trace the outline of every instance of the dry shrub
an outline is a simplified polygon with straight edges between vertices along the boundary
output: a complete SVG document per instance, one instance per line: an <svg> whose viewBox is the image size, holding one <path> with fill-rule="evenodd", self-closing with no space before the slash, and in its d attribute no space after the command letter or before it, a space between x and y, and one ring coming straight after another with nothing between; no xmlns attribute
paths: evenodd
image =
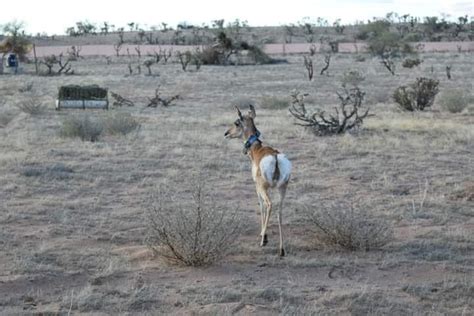
<svg viewBox="0 0 474 316"><path fill-rule="evenodd" d="M218 65L222 63L220 51L217 48L213 47L206 47L201 51L199 53L199 57L203 64L206 65Z"/></svg>
<svg viewBox="0 0 474 316"><path fill-rule="evenodd" d="M105 120L105 128L108 134L114 135L118 134L125 135L130 133L139 129L141 125L136 118L129 113L114 113L107 116Z"/></svg>
<svg viewBox="0 0 474 316"><path fill-rule="evenodd" d="M79 138L84 141L89 141L94 142L98 140L104 129L104 125L102 121L96 118L92 118L87 114L83 115L72 116L67 118L63 121L60 131L60 134L62 137Z"/></svg>
<svg viewBox="0 0 474 316"><path fill-rule="evenodd" d="M317 241L331 248L341 248L352 251L357 250L363 250L367 251L380 248L390 242L393 238L393 229L389 223L385 220L373 217L370 213L364 210L356 210L352 207L348 208L343 206L336 206L329 209L319 209L315 211L307 210L308 219L313 226L313 231Z"/></svg>
<svg viewBox="0 0 474 316"><path fill-rule="evenodd" d="M452 200L468 201L470 202L474 201L474 182L466 182L468 183L464 183L463 187L453 192L448 197Z"/></svg>
<svg viewBox="0 0 474 316"><path fill-rule="evenodd" d="M460 89L454 89L450 90L443 91L437 102L443 110L453 113L459 113L463 111L467 107L469 103L469 97L466 92Z"/></svg>
<svg viewBox="0 0 474 316"><path fill-rule="evenodd" d="M251 61L255 64L261 65L262 64L271 64L273 61L273 59L260 48L257 46L250 46L246 49L248 49L248 57L250 57Z"/></svg>
<svg viewBox="0 0 474 316"><path fill-rule="evenodd" d="M287 97L266 96L265 96L261 98L260 103L261 108L266 109L276 110L280 109L284 109L288 108L290 103L290 99Z"/></svg>
<svg viewBox="0 0 474 316"><path fill-rule="evenodd" d="M343 86L351 86L358 87L365 79L365 75L357 70L350 70L345 72L344 72L343 76L341 80Z"/></svg>
<svg viewBox="0 0 474 316"><path fill-rule="evenodd" d="M407 86L401 86L396 89L393 95L395 102L399 104L402 109L408 111L422 111L427 107L431 107L433 104L436 96L439 91L438 84L439 86L439 81L437 80L421 77L423 78L417 78L415 83L413 83Z"/></svg>
<svg viewBox="0 0 474 316"><path fill-rule="evenodd" d="M218 206L214 203L217 199L207 191L202 176L193 180L188 185L187 190L182 192L174 192L163 188L159 193L156 204L148 214L146 221L149 227L149 232L147 236L147 244L157 256L172 264L191 266L203 266L212 264L225 256L234 245L241 231L241 224L238 217L239 209L229 209L223 206Z"/></svg>
<svg viewBox="0 0 474 316"><path fill-rule="evenodd" d="M9 111L0 109L0 128L5 127L14 119L15 115L12 111ZM1 107L1 103L0 105Z"/></svg>
<svg viewBox="0 0 474 316"><path fill-rule="evenodd" d="M15 106L23 112L32 115L40 115L44 113L46 109L46 106L32 98L25 101L15 105Z"/></svg>

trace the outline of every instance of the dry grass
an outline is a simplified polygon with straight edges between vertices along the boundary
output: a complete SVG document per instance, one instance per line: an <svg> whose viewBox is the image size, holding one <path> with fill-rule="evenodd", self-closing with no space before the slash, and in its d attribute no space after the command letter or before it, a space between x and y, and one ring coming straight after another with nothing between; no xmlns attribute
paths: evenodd
<svg viewBox="0 0 474 316"><path fill-rule="evenodd" d="M59 134L63 137L74 138L79 138L84 141L94 142L98 140L104 129L104 126L102 121L98 119L94 118L87 114L82 115L74 116L65 119L62 123L62 127Z"/></svg>
<svg viewBox="0 0 474 316"><path fill-rule="evenodd" d="M46 106L40 102L38 102L34 97L30 97L32 98L25 100L25 101L18 104L16 104L16 107L23 112L32 115L39 115L43 114L46 110Z"/></svg>
<svg viewBox="0 0 474 316"><path fill-rule="evenodd" d="M437 100L437 104L445 111L453 113L459 113L466 109L469 104L470 96L465 91L458 89L454 89L452 90L447 90L443 92Z"/></svg>
<svg viewBox="0 0 474 316"><path fill-rule="evenodd" d="M473 54L439 54L420 55L424 62L412 70L399 68L399 74L393 78L375 59L355 64L352 55L336 54L332 61L331 76L315 76L311 83L306 79L300 56L286 56L288 64L236 67L202 66L199 72L184 73L176 63L159 66L160 77L141 75L125 77L128 57L114 57L109 65L101 58L79 59L75 65L76 75L44 79L27 74L34 72L34 65L25 64L26 74L18 77L0 76L0 92L3 98L0 112L14 115L0 132L0 314L193 314L429 314L468 314L474 308L472 298L472 279L474 260L472 233L474 222L471 199L474 117L470 112L454 115L436 110L418 113L401 113L387 95L398 86L407 84L422 76L440 80L440 93L448 89L471 90ZM242 234L235 240L234 249L214 265L198 268L169 265L155 259L144 241L147 231L144 219L150 207L150 198L160 186L190 196L189 183L196 166L204 171L206 184L223 210L235 210L238 204ZM241 152L241 142L224 141L223 132L235 119L232 103L243 98L254 100L257 110L256 122L264 142L281 150L292 160L294 169L285 204L283 222L288 256L282 259L275 256L278 239L277 219L272 215L269 230L269 243L264 249L258 246L259 217L249 161ZM331 111L338 101L333 92L348 69L360 71L367 78L359 84L374 104L371 108L375 116L367 118L359 134L339 137L319 138L299 128L283 106L279 109L264 109L258 104L263 97L282 98L295 88L310 92L307 109ZM109 137L105 134L95 142L60 137L62 122L84 112L76 110L53 111L58 86L97 84L122 93L136 102L134 107L120 109L142 125L132 133L135 137ZM334 201L349 205L364 203L363 210L394 227L394 240L379 250L347 252L316 246L308 232L312 227L299 205L331 205ZM15 105L29 98L18 90L27 81L33 83L47 109L43 115L33 116L20 112ZM179 107L144 108L159 83L164 95L180 94ZM108 116L102 111L87 110L91 120ZM453 80L446 80L444 65L451 63Z"/></svg>

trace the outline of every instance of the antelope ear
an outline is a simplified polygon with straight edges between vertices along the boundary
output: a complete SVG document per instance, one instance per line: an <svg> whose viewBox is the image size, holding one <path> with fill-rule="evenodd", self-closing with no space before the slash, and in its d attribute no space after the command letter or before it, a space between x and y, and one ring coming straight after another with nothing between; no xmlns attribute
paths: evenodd
<svg viewBox="0 0 474 316"><path fill-rule="evenodd" d="M241 112L237 106L234 106L235 110L236 110L239 117L240 119L244 118L242 116L242 113Z"/></svg>
<svg viewBox="0 0 474 316"><path fill-rule="evenodd" d="M254 106L251 104L249 104L249 110L248 114L253 120L256 116L256 112Z"/></svg>

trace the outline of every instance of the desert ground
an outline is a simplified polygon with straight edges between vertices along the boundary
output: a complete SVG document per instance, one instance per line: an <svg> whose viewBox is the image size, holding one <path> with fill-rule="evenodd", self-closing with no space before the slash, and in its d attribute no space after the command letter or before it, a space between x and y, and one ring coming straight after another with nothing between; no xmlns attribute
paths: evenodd
<svg viewBox="0 0 474 316"><path fill-rule="evenodd" d="M39 315L43 314L82 315L140 314L217 315L312 315L474 315L474 111L472 82L474 78L472 52L420 54L424 62L414 70L398 66L394 77L371 56L355 61L356 54L335 54L327 76L316 73L312 82L307 79L301 55L278 56L288 63L248 66L202 66L199 71L182 71L178 63L153 65L151 77L143 71L129 76L127 57L112 57L109 65L104 57L86 57L72 63L74 76L34 76L34 64L26 64L21 75L0 75L0 315ZM163 186L178 193L189 189L190 180L198 174L223 210L237 213L244 229L229 253L213 265L201 267L175 265L159 259L145 244L149 211L156 202L158 189ZM244 106L253 101L257 112L256 122L264 143L283 151L293 163L293 173L284 207L283 218L287 256L277 257L278 229L274 215L270 222L268 246L259 247L259 215L249 159L242 154L242 142L224 139L224 131L237 119L233 105ZM308 93L307 108L331 111L338 102L336 91L346 70L358 70L366 77L360 86L366 93L364 104L372 112L359 131L339 136L319 137L297 124L288 111L289 95L293 89ZM388 222L394 230L393 240L379 250L349 251L324 245L314 238L307 211L322 209L335 212L352 206ZM437 102L427 111L411 113L401 111L390 97L396 87L422 76L440 80L440 94L457 87L471 96L470 106L461 113L446 113ZM65 119L85 114L99 118L115 113L130 113L142 126L126 136L104 135L96 143L61 136L60 131ZM68 84L97 84L134 101L134 107L112 107L108 110L54 110L54 103L60 86ZM173 106L145 107L158 86L164 96L181 95ZM45 109L34 116L19 110L20 105L31 102L43 104ZM315 55L315 70L323 66L323 56ZM452 80L446 79L445 66L452 65ZM178 199L172 207L179 208L183 202Z"/></svg>

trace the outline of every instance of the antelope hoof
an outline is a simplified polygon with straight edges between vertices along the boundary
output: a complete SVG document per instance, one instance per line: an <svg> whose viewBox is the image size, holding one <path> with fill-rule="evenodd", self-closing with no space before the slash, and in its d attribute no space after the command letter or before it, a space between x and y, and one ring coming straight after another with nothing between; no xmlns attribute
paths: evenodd
<svg viewBox="0 0 474 316"><path fill-rule="evenodd" d="M279 248L279 255L280 257L284 257L285 255L285 251L282 247L280 250Z"/></svg>
<svg viewBox="0 0 474 316"><path fill-rule="evenodd" d="M264 234L262 239L261 242L261 247L266 246L268 242L267 234Z"/></svg>

